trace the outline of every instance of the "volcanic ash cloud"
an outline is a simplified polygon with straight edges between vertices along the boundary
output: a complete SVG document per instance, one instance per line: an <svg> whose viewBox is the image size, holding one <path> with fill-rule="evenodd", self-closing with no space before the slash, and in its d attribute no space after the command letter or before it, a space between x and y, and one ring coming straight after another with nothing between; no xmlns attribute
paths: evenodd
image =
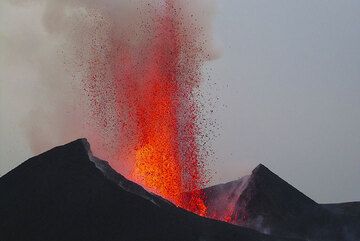
<svg viewBox="0 0 360 241"><path fill-rule="evenodd" d="M99 1L92 0L40 1L16 1L14 5L4 4L14 12L25 11L24 23L32 17L33 21L26 28L22 27L25 34L17 35L15 29L5 30L6 36L17 40L8 48L16 61L22 58L30 58L17 67L23 71L26 65L33 73L26 78L22 75L18 83L19 87L26 82L30 87L18 101L26 101L28 107L23 110L26 115L23 122L30 145L34 152L42 151L50 146L82 136L87 137L92 144L95 154L109 161L114 168L153 191L184 207L201 214L205 213L201 193L195 192L190 199L183 197L183 193L192 190L197 190L206 183L205 164L199 150L199 142L201 135L197 122L199 112L195 92L202 78L202 67L205 62L215 57L216 53L212 50L211 23L214 12L212 1L193 0L189 1L117 1L113 0ZM29 43L35 43L35 49Z"/></svg>

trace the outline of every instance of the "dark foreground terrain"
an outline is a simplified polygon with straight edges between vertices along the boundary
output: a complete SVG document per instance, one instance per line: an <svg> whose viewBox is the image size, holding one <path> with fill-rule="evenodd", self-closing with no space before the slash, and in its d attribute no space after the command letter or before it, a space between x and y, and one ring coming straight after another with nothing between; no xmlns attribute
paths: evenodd
<svg viewBox="0 0 360 241"><path fill-rule="evenodd" d="M164 200L150 193L113 171L107 163L97 159L89 153L89 144L83 139L53 149L30 159L0 178L0 241L7 241L98 241L187 241L234 241L238 240L249 241L282 241L299 240L294 238L289 239L266 235L249 229L200 217L176 207Z"/></svg>

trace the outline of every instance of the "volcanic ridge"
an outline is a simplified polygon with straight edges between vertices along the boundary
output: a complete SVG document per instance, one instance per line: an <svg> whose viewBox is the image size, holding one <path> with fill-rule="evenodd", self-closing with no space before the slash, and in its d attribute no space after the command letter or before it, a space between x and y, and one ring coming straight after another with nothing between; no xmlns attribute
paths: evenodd
<svg viewBox="0 0 360 241"><path fill-rule="evenodd" d="M264 166L260 164L250 175L229 183L218 185L204 189L208 210L207 219L177 207L170 202L146 190L137 184L128 180L120 174L113 170L107 162L99 159L91 154L90 146L85 139L80 139L68 144L54 148L42 154L31 158L0 178L0 240L9 241L37 240L68 241L74 240L103 241L121 240L126 241L158 240L181 241L233 241L238 240L255 241L348 240L354 241L359 240L359 203L322 205L315 202L278 177Z"/></svg>
<svg viewBox="0 0 360 241"><path fill-rule="evenodd" d="M360 240L360 202L332 204L319 204L314 201L299 191L261 164L253 170L251 175L243 177L238 180L204 189L208 211L208 216L229 222L237 225L251 228L264 233L293 238L301 238L307 240L318 241L322 240L327 241L356 241Z"/></svg>

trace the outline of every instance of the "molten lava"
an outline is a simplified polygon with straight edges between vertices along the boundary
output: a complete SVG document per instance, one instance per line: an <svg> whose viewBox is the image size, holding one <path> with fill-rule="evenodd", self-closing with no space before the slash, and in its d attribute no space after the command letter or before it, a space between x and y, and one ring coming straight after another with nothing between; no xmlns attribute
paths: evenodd
<svg viewBox="0 0 360 241"><path fill-rule="evenodd" d="M120 52L122 56L118 58L121 67L116 71L116 79L121 82L122 91L118 91L119 95L117 96L119 116L124 109L128 110L129 116L127 122L132 122L133 134L135 139L134 152L134 163L130 178L138 182L148 189L171 201L181 207L204 216L206 209L201 191L196 191L202 187L204 180L198 155L198 150L196 140L196 106L191 94L195 81L191 79L180 79L186 77L188 78L192 76L181 72L184 63L190 63L193 56L189 55L188 43L180 24L176 11L172 3L167 1L160 15L156 16L155 37L150 39L141 51L146 55L141 61L141 66L136 59L136 53L132 53L124 49ZM185 198L184 194L190 191L192 198Z"/></svg>
<svg viewBox="0 0 360 241"><path fill-rule="evenodd" d="M203 63L208 56L205 45L203 28L188 10L184 10L181 0L165 0L157 5L148 4L146 14L151 13L151 17L138 26L117 30L117 25L111 21L111 17L107 18L100 17L98 30L108 34L107 39L102 35L92 41L91 55L92 59L89 65L90 72L85 84L92 103L93 117L104 137L100 137L108 143L105 147L112 150L112 166L149 190L169 200L179 206L200 215L206 215L206 207L204 203L204 195L201 189L207 182L198 144L199 130L197 125L198 111L194 90L198 87L201 77L201 68Z"/></svg>

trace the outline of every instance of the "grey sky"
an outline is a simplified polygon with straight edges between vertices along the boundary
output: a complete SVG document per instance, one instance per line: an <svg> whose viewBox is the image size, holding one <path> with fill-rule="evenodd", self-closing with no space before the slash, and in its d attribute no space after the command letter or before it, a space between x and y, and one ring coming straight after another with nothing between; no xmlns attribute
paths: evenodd
<svg viewBox="0 0 360 241"><path fill-rule="evenodd" d="M360 97L360 0L330 0L302 1L217 0L218 12L215 22L215 36L222 51L222 56L210 64L211 82L217 83L210 95L220 97L214 115L220 126L219 137L214 140L216 162L213 166L217 172L215 182L223 182L245 175L261 162L309 196L319 202L334 202L360 200ZM4 174L19 163L32 155L21 128L22 121L31 106L25 90L19 92L15 87L21 83L21 78L36 79L36 74L30 69L23 68L19 71L10 71L15 65L2 65L0 71L1 90L0 142L1 146L0 175ZM17 12L0 3L0 51L6 51L9 39L5 39L1 36L10 29L19 30L14 36L23 36L21 30L28 29L29 21L33 25L41 24L30 14L35 14L21 9L21 17L17 16ZM36 81L20 85L30 90ZM17 65L20 58L7 53ZM20 61L31 61L26 54ZM0 56L0 62L8 62ZM41 102L47 101L42 97Z"/></svg>
<svg viewBox="0 0 360 241"><path fill-rule="evenodd" d="M309 196L320 202L330 202L360 200L360 25L360 1L319 0L315 1L252 1L227 0L218 2L219 10L216 23L216 35L223 44L223 56L212 64L214 75L214 82L220 83L220 103L227 107L217 109L216 117L221 125L221 137L216 140L217 166L218 175L227 180L240 176L250 170L259 162L263 163Z"/></svg>

